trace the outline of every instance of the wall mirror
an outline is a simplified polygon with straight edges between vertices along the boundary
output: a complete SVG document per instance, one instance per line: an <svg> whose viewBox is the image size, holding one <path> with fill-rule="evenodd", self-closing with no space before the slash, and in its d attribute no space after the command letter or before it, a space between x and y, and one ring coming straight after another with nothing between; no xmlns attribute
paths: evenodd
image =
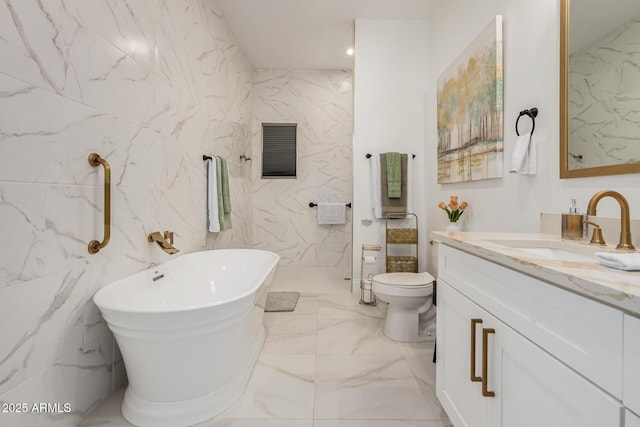
<svg viewBox="0 0 640 427"><path fill-rule="evenodd" d="M640 173L640 0L561 0L560 59L560 178L569 178L634 173Z"/></svg>

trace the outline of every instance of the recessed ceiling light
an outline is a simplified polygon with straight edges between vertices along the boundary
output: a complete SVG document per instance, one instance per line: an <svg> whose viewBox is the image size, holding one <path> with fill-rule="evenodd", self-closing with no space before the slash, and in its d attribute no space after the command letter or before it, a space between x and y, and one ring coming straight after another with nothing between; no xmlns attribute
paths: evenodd
<svg viewBox="0 0 640 427"><path fill-rule="evenodd" d="M349 48L350 49L347 49L346 53L348 54L346 55L352 56L354 54L354 50L353 48Z"/></svg>

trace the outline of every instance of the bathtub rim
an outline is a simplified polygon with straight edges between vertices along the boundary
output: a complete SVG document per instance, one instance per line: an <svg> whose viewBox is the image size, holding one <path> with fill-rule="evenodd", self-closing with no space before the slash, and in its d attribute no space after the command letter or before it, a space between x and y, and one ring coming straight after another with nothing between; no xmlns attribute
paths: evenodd
<svg viewBox="0 0 640 427"><path fill-rule="evenodd" d="M110 283L97 290L94 294L92 298L93 303L103 312L105 310L111 313L150 314L162 314L191 312L224 305L241 300L257 292L262 285L269 277L269 275L275 272L279 264L280 256L275 252L258 249L210 249L208 250L198 251L185 254L180 257L168 260L159 264L154 265L133 274ZM109 292L108 288L123 286L123 282L131 279L132 276L141 275L150 271L179 261L181 257L187 257L190 255L206 253L207 252L226 252L230 253L237 252L254 252L272 255L273 260L269 268L265 270L264 274L256 279L256 283L253 287L246 291L220 301L216 301L211 303L188 306L156 308L140 308L124 307L120 305L115 306L109 302L105 303L101 297Z"/></svg>

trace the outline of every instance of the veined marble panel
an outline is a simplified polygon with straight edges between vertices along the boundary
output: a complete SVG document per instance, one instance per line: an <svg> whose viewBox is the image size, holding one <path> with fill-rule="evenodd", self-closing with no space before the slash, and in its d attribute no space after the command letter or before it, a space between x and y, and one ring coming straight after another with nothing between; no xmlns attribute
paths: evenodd
<svg viewBox="0 0 640 427"><path fill-rule="evenodd" d="M330 355L332 356L318 356L316 379L315 406L314 419L367 419L424 420L430 416L427 404L403 356L384 355L350 356Z"/></svg>
<svg viewBox="0 0 640 427"><path fill-rule="evenodd" d="M76 98L80 98L80 86L75 68L85 65L80 59L84 48L77 45L75 37L80 28L79 24L66 15L55 3L45 0L39 2L10 0L0 4L0 53L3 59L0 63L0 72L19 78L58 94Z"/></svg>
<svg viewBox="0 0 640 427"><path fill-rule="evenodd" d="M4 287L41 277L44 273L45 267L45 215L42 209L42 202L45 197L45 185L29 185L0 182L0 221L3 225L4 247L10 250L3 250L3 260L0 266L0 289Z"/></svg>
<svg viewBox="0 0 640 427"><path fill-rule="evenodd" d="M0 324L2 340L0 342L0 395L12 388L28 377L55 363L58 358L74 352L82 343L84 336L83 306L88 279L85 268L77 268L68 272L46 277L0 290L0 307L4 321Z"/></svg>
<svg viewBox="0 0 640 427"><path fill-rule="evenodd" d="M138 0L134 2L123 0L86 0L82 1L68 0L48 0L57 5L80 26L90 28L102 37L133 57L136 61L145 63L152 70L155 59L155 45L156 31L155 22L158 22L160 11L153 0Z"/></svg>
<svg viewBox="0 0 640 427"><path fill-rule="evenodd" d="M321 355L399 355L400 351L397 345L383 334L384 319L379 319L375 320L370 318L368 319L320 319L318 326L318 354Z"/></svg>
<svg viewBox="0 0 640 427"><path fill-rule="evenodd" d="M316 360L315 355L273 355L261 354L256 363L250 380L241 398L228 409L218 416L222 419L231 418L288 418L311 419L314 413L314 383Z"/></svg>
<svg viewBox="0 0 640 427"><path fill-rule="evenodd" d="M279 70L262 70L257 70L255 81L255 112L263 114L268 114L287 120L310 123L327 120L335 122L350 123L352 116L352 92L351 73L347 71L301 71Z"/></svg>
<svg viewBox="0 0 640 427"><path fill-rule="evenodd" d="M637 42L640 37L640 16L589 46L571 54L569 60L569 95L570 103L569 126L570 148L569 165L571 169L636 162L640 162L640 146L637 139L640 126L640 69L639 65L640 49ZM580 160L572 156L582 155Z"/></svg>
<svg viewBox="0 0 640 427"><path fill-rule="evenodd" d="M270 313L266 315L264 320L266 332L266 337L261 354L316 354L316 350L317 330L318 322L316 317L307 315L299 316L294 313L286 313L286 315L274 313Z"/></svg>
<svg viewBox="0 0 640 427"><path fill-rule="evenodd" d="M252 67L234 40L216 4L207 0L156 1L152 0L8 0L0 3L0 152L0 219L7 245L0 247L0 308L6 315L0 348L0 401L71 402L72 413L2 417L2 425L39 425L74 426L84 414L126 381L122 358L107 325L92 300L95 291L109 283L169 259L167 254L145 240L149 231L175 231L175 244L182 254L214 247L247 247L251 245L252 163L240 162L240 154L251 156ZM234 229L217 235L206 231L206 176L202 154L220 154L229 160ZM112 174L111 243L96 255L87 254L87 242L103 237L103 170L88 165L87 156L95 151L110 163Z"/></svg>
<svg viewBox="0 0 640 427"><path fill-rule="evenodd" d="M2 415L3 427L23 427L76 426L83 417L96 407L112 389L112 380L110 363L105 363L101 356L93 352L74 353L62 358L53 365L39 372L6 393L0 395L0 402L26 402L31 409L31 404L43 402L57 405L54 410L41 412L31 411L24 413L11 413ZM68 412L63 405L68 404Z"/></svg>
<svg viewBox="0 0 640 427"><path fill-rule="evenodd" d="M282 264L329 266L348 269L351 262L351 212L348 208L345 225L317 225L317 209L308 208L309 202L329 202L350 203L352 196L352 148L352 106L351 73L344 71L313 71L257 70L254 87L255 103L253 125L253 173L255 177L253 191L253 243L255 247L274 251L280 254ZM297 179L261 179L261 123L297 123Z"/></svg>

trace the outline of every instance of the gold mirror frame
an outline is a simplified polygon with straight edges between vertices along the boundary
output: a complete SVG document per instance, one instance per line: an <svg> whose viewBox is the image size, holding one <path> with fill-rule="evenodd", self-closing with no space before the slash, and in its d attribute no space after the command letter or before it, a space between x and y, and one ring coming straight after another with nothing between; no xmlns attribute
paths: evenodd
<svg viewBox="0 0 640 427"><path fill-rule="evenodd" d="M568 92L569 86L568 82L569 42L570 0L561 0L560 5L560 119L560 179L623 174L640 173L640 163L633 163L576 169L569 169L569 111Z"/></svg>

